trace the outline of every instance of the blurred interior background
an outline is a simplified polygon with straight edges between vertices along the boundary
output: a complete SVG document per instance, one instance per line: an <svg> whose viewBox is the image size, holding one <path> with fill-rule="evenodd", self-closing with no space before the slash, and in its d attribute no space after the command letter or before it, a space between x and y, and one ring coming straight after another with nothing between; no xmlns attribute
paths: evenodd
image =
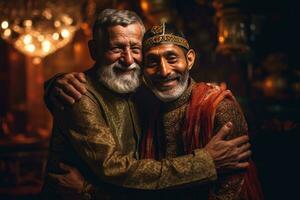
<svg viewBox="0 0 300 200"><path fill-rule="evenodd" d="M253 158L256 162L266 199L296 199L297 175L297 153L299 149L300 73L297 25L300 16L296 6L285 0L118 0L12 0L8 1L0 0L0 195L0 199L37 199L42 184L44 168L47 160L47 151L51 130L51 116L43 103L43 82L59 72L84 71L93 65L86 43L91 37L91 26L97 13L106 8L130 9L138 13L148 27L163 20L173 22L183 30L189 40L191 45L197 52L197 62L192 71L192 75L196 81L205 81L225 85L236 95L243 108L249 125L253 154Z"/></svg>

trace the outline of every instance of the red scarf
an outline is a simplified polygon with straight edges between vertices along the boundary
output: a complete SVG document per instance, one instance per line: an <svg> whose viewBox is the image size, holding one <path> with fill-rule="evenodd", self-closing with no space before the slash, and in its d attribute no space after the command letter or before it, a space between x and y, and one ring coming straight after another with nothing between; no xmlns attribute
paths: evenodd
<svg viewBox="0 0 300 200"><path fill-rule="evenodd" d="M189 155L194 150L198 148L203 148L208 143L212 136L215 115L217 107L224 98L228 98L234 102L239 109L240 107L230 91L214 86L209 85L205 83L199 83L194 85L192 92L190 101L187 109L186 118L184 124L182 137L184 146L184 152ZM162 159L164 156L164 149L162 144L161 129L159 121L159 106L156 106L157 109L153 110L148 121L148 125L141 144L141 158ZM241 193L245 200L262 200L263 197L254 163L250 160L250 165L244 175L245 175Z"/></svg>

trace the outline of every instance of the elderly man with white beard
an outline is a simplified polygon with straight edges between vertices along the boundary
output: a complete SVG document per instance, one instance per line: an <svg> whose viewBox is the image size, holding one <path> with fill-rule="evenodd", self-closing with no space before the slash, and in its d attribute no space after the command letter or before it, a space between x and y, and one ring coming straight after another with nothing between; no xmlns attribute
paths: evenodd
<svg viewBox="0 0 300 200"><path fill-rule="evenodd" d="M147 190L153 190L181 186L185 184L194 183L200 184L214 181L217 177L217 172L248 167L248 162L243 160L249 156L248 136L244 136L228 141L223 138L229 133L230 127L224 125L212 140L204 147L195 149L188 154L159 160L154 158L140 159L139 150L141 129L140 120L136 104L143 105L143 101L138 103L134 93L140 85L140 66L142 59L142 38L145 30L141 21L135 13L128 11L106 9L100 15L93 26L93 40L89 41L90 54L96 62L92 68L85 73L86 79L77 74L78 79L65 80L66 75L61 78L57 77L49 83L48 91L58 91L58 97L74 101L70 95L84 90L79 82L85 82L86 92L72 105L62 110L54 106L50 106L54 117L53 131L43 193L45 199L67 199L71 196L77 194L90 196L91 185L75 180L82 180L82 176L70 180L78 191L69 192L64 186L69 186L68 177L72 177L74 170L71 166L76 167L87 181L98 187L101 200L109 195L109 199L133 199L132 192L122 188L129 188ZM55 87L60 80L64 88Z"/></svg>

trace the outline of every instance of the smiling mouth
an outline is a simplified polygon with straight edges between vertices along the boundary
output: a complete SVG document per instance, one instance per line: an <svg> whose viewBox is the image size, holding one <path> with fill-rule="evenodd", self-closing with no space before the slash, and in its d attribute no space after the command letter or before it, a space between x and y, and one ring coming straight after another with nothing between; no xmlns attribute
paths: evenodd
<svg viewBox="0 0 300 200"><path fill-rule="evenodd" d="M118 74L129 74L135 71L137 69L135 68L130 69L126 68L115 68L114 71Z"/></svg>
<svg viewBox="0 0 300 200"><path fill-rule="evenodd" d="M169 90L176 86L179 80L177 79L179 78L173 78L173 79L158 81L155 82L155 85L158 87L156 88L162 91Z"/></svg>

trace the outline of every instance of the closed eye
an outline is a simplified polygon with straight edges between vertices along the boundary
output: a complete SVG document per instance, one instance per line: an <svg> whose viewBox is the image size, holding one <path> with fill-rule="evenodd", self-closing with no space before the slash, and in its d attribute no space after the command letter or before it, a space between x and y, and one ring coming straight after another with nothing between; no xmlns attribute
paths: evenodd
<svg viewBox="0 0 300 200"><path fill-rule="evenodd" d="M176 56L172 55L173 56L169 56L167 57L168 63L172 63L170 64L175 63L176 63L178 59L177 58Z"/></svg>
<svg viewBox="0 0 300 200"><path fill-rule="evenodd" d="M122 52L122 49L119 47L113 47L109 50L112 51L114 53L118 53Z"/></svg>
<svg viewBox="0 0 300 200"><path fill-rule="evenodd" d="M156 59L152 58L150 59L148 59L145 63L145 67L154 67L158 65L158 61Z"/></svg>
<svg viewBox="0 0 300 200"><path fill-rule="evenodd" d="M141 51L141 47L135 46L136 47L132 47L131 49L133 53L140 53Z"/></svg>

